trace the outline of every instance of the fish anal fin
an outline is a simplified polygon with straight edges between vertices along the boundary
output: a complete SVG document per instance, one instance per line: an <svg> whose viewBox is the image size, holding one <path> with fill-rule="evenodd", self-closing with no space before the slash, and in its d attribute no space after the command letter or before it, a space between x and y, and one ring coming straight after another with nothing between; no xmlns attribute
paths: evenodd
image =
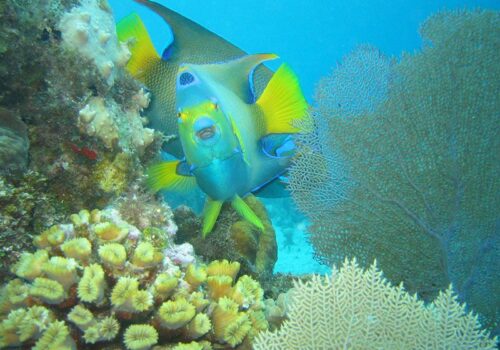
<svg viewBox="0 0 500 350"><path fill-rule="evenodd" d="M237 195L236 195L232 201L231 203L233 208L237 211L236 212L246 220L258 228L262 231L264 231L264 226L261 220L260 219L254 212L245 202L242 198Z"/></svg>
<svg viewBox="0 0 500 350"><path fill-rule="evenodd" d="M138 79L142 79L143 73L146 68L153 63L159 61L160 57L155 49L144 24L137 13L132 13L118 22L116 27L118 38L121 42L126 42L131 52L131 57L127 65L127 69L131 75Z"/></svg>
<svg viewBox="0 0 500 350"><path fill-rule="evenodd" d="M265 134L282 133L297 133L303 131L298 125L303 124L309 118L307 111L308 105L301 90L298 79L294 73L288 65L282 64L277 71L276 71L256 103L260 108L263 115L265 127Z"/></svg>
<svg viewBox="0 0 500 350"><path fill-rule="evenodd" d="M196 188L197 185L195 177L186 174L184 170L186 167L185 163L180 161L170 161L166 162L160 162L149 167L147 171L147 184L155 193L161 189L179 192L187 192Z"/></svg>
<svg viewBox="0 0 500 350"><path fill-rule="evenodd" d="M203 222L202 235L204 239L212 230L214 226L220 212L223 202L214 200L207 198L203 212Z"/></svg>

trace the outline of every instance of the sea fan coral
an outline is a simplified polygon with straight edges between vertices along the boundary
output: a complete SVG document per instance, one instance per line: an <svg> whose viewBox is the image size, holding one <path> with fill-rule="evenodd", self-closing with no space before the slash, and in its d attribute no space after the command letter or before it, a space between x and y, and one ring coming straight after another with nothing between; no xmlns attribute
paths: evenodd
<svg viewBox="0 0 500 350"><path fill-rule="evenodd" d="M425 43L421 51L404 55L392 68L392 77L385 96L370 108L361 108L358 113L346 115L338 105L340 99L332 93L346 90L337 77L344 75L342 64L318 86L317 106L314 110L322 124L321 146L337 156L341 163L321 164L311 161L291 172L292 182L301 183L312 191L294 191L300 206L312 220L311 239L317 258L329 264L339 264L347 257L357 257L366 267L375 257L388 278L395 283L403 281L407 289L430 301L451 282L457 290L460 300L479 313L482 321L498 332L500 300L498 277L500 248L498 230L498 209L500 205L500 151L498 121L500 81L498 50L500 46L500 12L485 10L459 10L436 13L422 24L421 33ZM311 181L326 168L329 172L343 176ZM379 79L378 71L374 70L364 80L368 86ZM370 67L373 55L359 57ZM351 105L357 105L358 95L352 95ZM346 60L346 66L352 66L352 60ZM353 83L360 77L352 75Z"/></svg>
<svg viewBox="0 0 500 350"><path fill-rule="evenodd" d="M255 350L272 350L341 349L345 348L362 349L432 349L445 348L496 349L496 339L491 339L485 331L479 330L480 325L475 315L464 313L464 306L459 304L451 288L441 293L434 303L427 306L414 295L408 294L401 285L397 287L390 285L374 262L367 271L360 268L355 260L350 261L346 260L340 269L333 268L331 278L315 275L311 281L306 282L296 281L288 318L278 332L260 332L254 345Z"/></svg>

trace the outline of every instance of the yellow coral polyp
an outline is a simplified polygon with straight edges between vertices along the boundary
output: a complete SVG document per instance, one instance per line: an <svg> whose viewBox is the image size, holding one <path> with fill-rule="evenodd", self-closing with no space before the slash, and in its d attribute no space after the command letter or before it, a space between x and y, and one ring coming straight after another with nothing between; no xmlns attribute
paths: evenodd
<svg viewBox="0 0 500 350"><path fill-rule="evenodd" d="M78 284L77 292L78 296L82 301L87 302L92 302L98 304L102 303L104 299L106 287L105 277L104 272L102 268L99 264L92 264L84 268L83 275Z"/></svg>
<svg viewBox="0 0 500 350"><path fill-rule="evenodd" d="M156 250L152 244L148 242L142 242L137 245L132 258L132 264L139 267L150 267L160 263L163 258L162 254Z"/></svg>
<svg viewBox="0 0 500 350"><path fill-rule="evenodd" d="M129 232L128 227L116 225L115 223L109 222L102 222L94 225L94 231L98 238L103 241L110 242L117 242L123 240L127 236Z"/></svg>
<svg viewBox="0 0 500 350"><path fill-rule="evenodd" d="M179 298L179 299L171 301L164 302L161 306L158 312L158 318L162 327L170 329L177 329L185 325L192 320L195 315L196 311L195 307L184 298Z"/></svg>
<svg viewBox="0 0 500 350"><path fill-rule="evenodd" d="M201 312L210 304L209 300L205 299L204 294L201 292L193 292L189 297L189 302L195 306L196 310L196 312Z"/></svg>
<svg viewBox="0 0 500 350"><path fill-rule="evenodd" d="M197 267L193 264L189 264L187 267L184 279L190 285L191 289L192 290L196 290L200 285L206 281L207 277L206 267L202 266Z"/></svg>
<svg viewBox="0 0 500 350"><path fill-rule="evenodd" d="M76 228L77 228L84 225L89 225L90 221L90 213L88 210L84 209L80 210L78 214L74 214L70 215L70 220Z"/></svg>
<svg viewBox="0 0 500 350"><path fill-rule="evenodd" d="M122 304L134 293L138 290L139 284L137 278L127 277L120 277L113 289L111 295L111 300L114 305L118 305Z"/></svg>
<svg viewBox="0 0 500 350"><path fill-rule="evenodd" d="M177 286L179 281L176 276L171 276L165 273L162 273L157 276L153 285L154 294L155 298L162 300L168 298L173 292Z"/></svg>
<svg viewBox="0 0 500 350"><path fill-rule="evenodd" d="M103 245L99 248L98 253L100 257L104 264L110 267L120 268L124 266L127 257L125 248L122 244L116 243L111 243Z"/></svg>
<svg viewBox="0 0 500 350"><path fill-rule="evenodd" d="M244 314L245 313L240 313L236 320L227 325L227 326L224 330L223 336L222 340L226 342L233 347L234 347L242 342L250 330L252 325L249 319L248 315Z"/></svg>
<svg viewBox="0 0 500 350"><path fill-rule="evenodd" d="M5 299L5 306L11 309L17 307L15 306L20 306L24 305L29 294L29 285L25 284L22 280L18 279L14 279L8 283L4 288L2 297ZM3 306L1 311L6 311L8 310L3 310Z"/></svg>
<svg viewBox="0 0 500 350"><path fill-rule="evenodd" d="M58 304L62 302L65 298L65 294L64 287L58 282L50 279L39 277L34 280L32 285L30 289L30 295L36 297L49 304Z"/></svg>
<svg viewBox="0 0 500 350"><path fill-rule="evenodd" d="M186 328L188 337L192 339L196 339L201 337L206 334L210 331L212 325L210 320L208 316L203 313L199 313L190 321Z"/></svg>
<svg viewBox="0 0 500 350"><path fill-rule="evenodd" d="M208 277L207 282L208 292L211 299L215 300L219 300L219 298L226 296L231 296L233 292L232 285L232 278L226 275L219 275L217 276L212 276Z"/></svg>
<svg viewBox="0 0 500 350"><path fill-rule="evenodd" d="M236 277L240 269L240 262L230 262L225 259L223 260L216 260L211 262L207 267L206 271L209 276L227 276L231 277L233 281L236 280Z"/></svg>
<svg viewBox="0 0 500 350"><path fill-rule="evenodd" d="M28 253L26 252L22 254L18 262L12 267L11 271L19 277L29 280L33 280L38 277L41 277L42 273L42 266L49 260L49 256L47 250L39 250L34 253Z"/></svg>
<svg viewBox="0 0 500 350"><path fill-rule="evenodd" d="M55 320L53 315L51 311L42 306L33 306L28 309L24 319L20 322L18 331L19 339L24 342L30 339L34 339L39 337L49 324Z"/></svg>
<svg viewBox="0 0 500 350"><path fill-rule="evenodd" d="M251 324L251 328L249 332L248 333L248 337L252 340L261 332L265 331L269 329L269 324L263 311L256 311L250 310L247 314L249 317Z"/></svg>
<svg viewBox="0 0 500 350"><path fill-rule="evenodd" d="M232 323L236 321L239 317L238 306L232 299L226 297L222 297L218 302L212 313L212 319L214 334L219 340L223 341L225 329Z"/></svg>
<svg viewBox="0 0 500 350"><path fill-rule="evenodd" d="M39 340L36 343L32 350L41 350L64 349L72 349L77 348L73 340L70 335L68 328L63 321L57 321L50 324L50 325Z"/></svg>
<svg viewBox="0 0 500 350"><path fill-rule="evenodd" d="M120 326L117 320L112 316L108 316L103 319L99 322L98 327L100 335L101 340L108 341L114 339L118 333L120 329Z"/></svg>
<svg viewBox="0 0 500 350"><path fill-rule="evenodd" d="M20 345L21 344L21 340L19 336L19 329L22 322L25 319L27 312L25 309L17 309L10 312L7 316L0 324L0 345L2 348L4 347Z"/></svg>
<svg viewBox="0 0 500 350"><path fill-rule="evenodd" d="M154 327L144 324L140 324L138 325L132 325L128 327L124 334L124 341L125 345L128 350L144 350L149 349L158 342L158 334Z"/></svg>
<svg viewBox="0 0 500 350"><path fill-rule="evenodd" d="M50 247L57 246L63 243L66 238L66 235L59 225L55 225L50 228L44 231L39 235L35 237L33 241L36 246L40 248L46 248Z"/></svg>
<svg viewBox="0 0 500 350"><path fill-rule="evenodd" d="M90 216L89 220L91 224L95 224L100 222L101 220L101 212L99 209L95 209L90 212Z"/></svg>
<svg viewBox="0 0 500 350"><path fill-rule="evenodd" d="M95 326L94 326L87 328L84 332L83 337L84 339L87 344L94 344L98 341L100 337L98 328Z"/></svg>
<svg viewBox="0 0 500 350"><path fill-rule="evenodd" d="M76 305L70 312L67 316L69 321L73 323L83 331L92 326L96 323L94 316L88 309L81 305Z"/></svg>
<svg viewBox="0 0 500 350"><path fill-rule="evenodd" d="M87 238L82 237L71 239L65 242L61 245L61 249L67 258L72 258L81 262L86 263L92 251L92 247L90 242Z"/></svg>
<svg viewBox="0 0 500 350"><path fill-rule="evenodd" d="M134 309L140 312L146 311L147 310L151 307L153 303L153 299L151 294L147 291L143 290L139 291L138 291L133 295L132 300L132 305Z"/></svg>
<svg viewBox="0 0 500 350"><path fill-rule="evenodd" d="M74 284L76 283L78 278L76 269L77 265L76 261L70 257L69 259L57 256L52 258L42 266L42 270L47 276L49 278L58 282L63 286L66 291Z"/></svg>
<svg viewBox="0 0 500 350"><path fill-rule="evenodd" d="M264 292L259 283L251 277L247 275L243 275L245 276L240 277L234 287L235 293L241 294L242 298L242 303L239 304L244 308L263 309L263 298Z"/></svg>

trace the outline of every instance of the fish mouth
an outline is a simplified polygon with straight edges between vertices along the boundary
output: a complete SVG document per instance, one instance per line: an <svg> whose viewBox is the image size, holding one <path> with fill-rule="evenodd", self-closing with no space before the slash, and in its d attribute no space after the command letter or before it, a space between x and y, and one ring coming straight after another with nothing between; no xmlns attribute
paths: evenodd
<svg viewBox="0 0 500 350"><path fill-rule="evenodd" d="M215 126L213 125L211 126L209 126L202 129L197 132L196 133L197 137L203 140L206 140L212 138L215 134L216 133Z"/></svg>

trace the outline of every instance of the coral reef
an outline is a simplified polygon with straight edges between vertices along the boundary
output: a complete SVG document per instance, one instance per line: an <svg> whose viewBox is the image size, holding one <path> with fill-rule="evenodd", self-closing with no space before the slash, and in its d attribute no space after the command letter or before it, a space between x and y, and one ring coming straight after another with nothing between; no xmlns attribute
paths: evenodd
<svg viewBox="0 0 500 350"><path fill-rule="evenodd" d="M498 134L498 120L500 80L497 52L500 45L500 13L492 11L462 11L438 13L427 20L421 28L421 34L426 44L421 52L405 55L394 67L386 97L377 103L373 110L361 109L357 115L346 114L338 106L338 98L330 94L339 74L335 73L319 86L316 114L326 121L326 142L322 145L338 155L348 176L349 187L345 195L333 203L322 202L324 208L310 206L307 212L312 219L311 240L320 259L330 264L338 264L346 257L358 257L364 266L376 258L388 279L396 283L403 281L407 289L428 300L433 298L451 282L457 291L459 299L480 315L481 322L498 333L500 303L498 278L500 247L498 240L498 216L500 183L497 179L500 172L500 138ZM308 192L296 192L306 204L308 200L303 198ZM331 194L329 187L324 187L326 199ZM300 168L294 175L300 183ZM333 168L332 173L345 171ZM376 71L373 80L380 78Z"/></svg>
<svg viewBox="0 0 500 350"><path fill-rule="evenodd" d="M242 272L254 276L262 283L271 276L277 257L277 247L274 230L264 205L255 196L249 195L243 199L262 221L265 229L261 231L243 219L229 206L224 205L214 230L210 235L204 238L200 234L201 230L200 221L190 209L185 207L176 208L174 220L179 224L179 229L175 239L176 243L188 242L193 245L197 254L208 261L222 258L240 262Z"/></svg>
<svg viewBox="0 0 500 350"><path fill-rule="evenodd" d="M0 107L0 165L1 163L0 174L16 171L23 170L26 168L28 161L28 152L29 142L27 136L27 129L25 124L12 112L4 108Z"/></svg>
<svg viewBox="0 0 500 350"><path fill-rule="evenodd" d="M72 214L68 223L55 225L33 238L38 251L23 253L20 258L10 269L16 277L3 286L0 292L0 347L33 345L37 349L47 349L57 345L63 348L95 348L124 345L126 349L148 349L157 344L171 348L211 348L211 343L214 347L249 349L258 332L269 329L264 310L264 293L259 283L247 275L240 275L240 263L216 260L204 265L193 259L188 263L177 264L170 255L165 245L169 234L164 231L162 245L157 239L124 220L117 209L109 208L104 210L82 210L77 214ZM155 226L156 233L163 230Z"/></svg>
<svg viewBox="0 0 500 350"><path fill-rule="evenodd" d="M144 164L158 152L161 135L144 126L147 120L140 115L149 102L149 95L140 84L130 77L124 68L129 56L128 49L118 41L110 8L105 0L57 0L38 3L25 0L6 0L0 6L0 109L1 113L0 134L1 186L6 188L1 200L12 208L1 213L0 240L7 243L2 249L18 254L23 249L11 237L14 232L24 241L25 234L33 234L52 225L54 221L83 207L104 207L123 193L131 192L127 189L141 177ZM25 198L32 198L40 208L28 202ZM35 186L29 179L40 178ZM27 170L26 176L14 170ZM9 193L14 193L19 197L14 199Z"/></svg>
<svg viewBox="0 0 500 350"><path fill-rule="evenodd" d="M374 262L366 271L359 267L355 260L350 261L346 260L340 269L333 268L331 278L316 275L308 282L297 281L292 294L288 312L288 318L277 332L266 331L259 334L254 344L255 350L300 349L341 349L345 348L362 349L424 349L451 348L496 349L496 338L490 338L488 332L481 330L477 317L470 313L465 313L465 307L457 302L457 298L450 287L441 293L433 303L426 305L415 296L408 294L401 285L397 287L390 285Z"/></svg>

